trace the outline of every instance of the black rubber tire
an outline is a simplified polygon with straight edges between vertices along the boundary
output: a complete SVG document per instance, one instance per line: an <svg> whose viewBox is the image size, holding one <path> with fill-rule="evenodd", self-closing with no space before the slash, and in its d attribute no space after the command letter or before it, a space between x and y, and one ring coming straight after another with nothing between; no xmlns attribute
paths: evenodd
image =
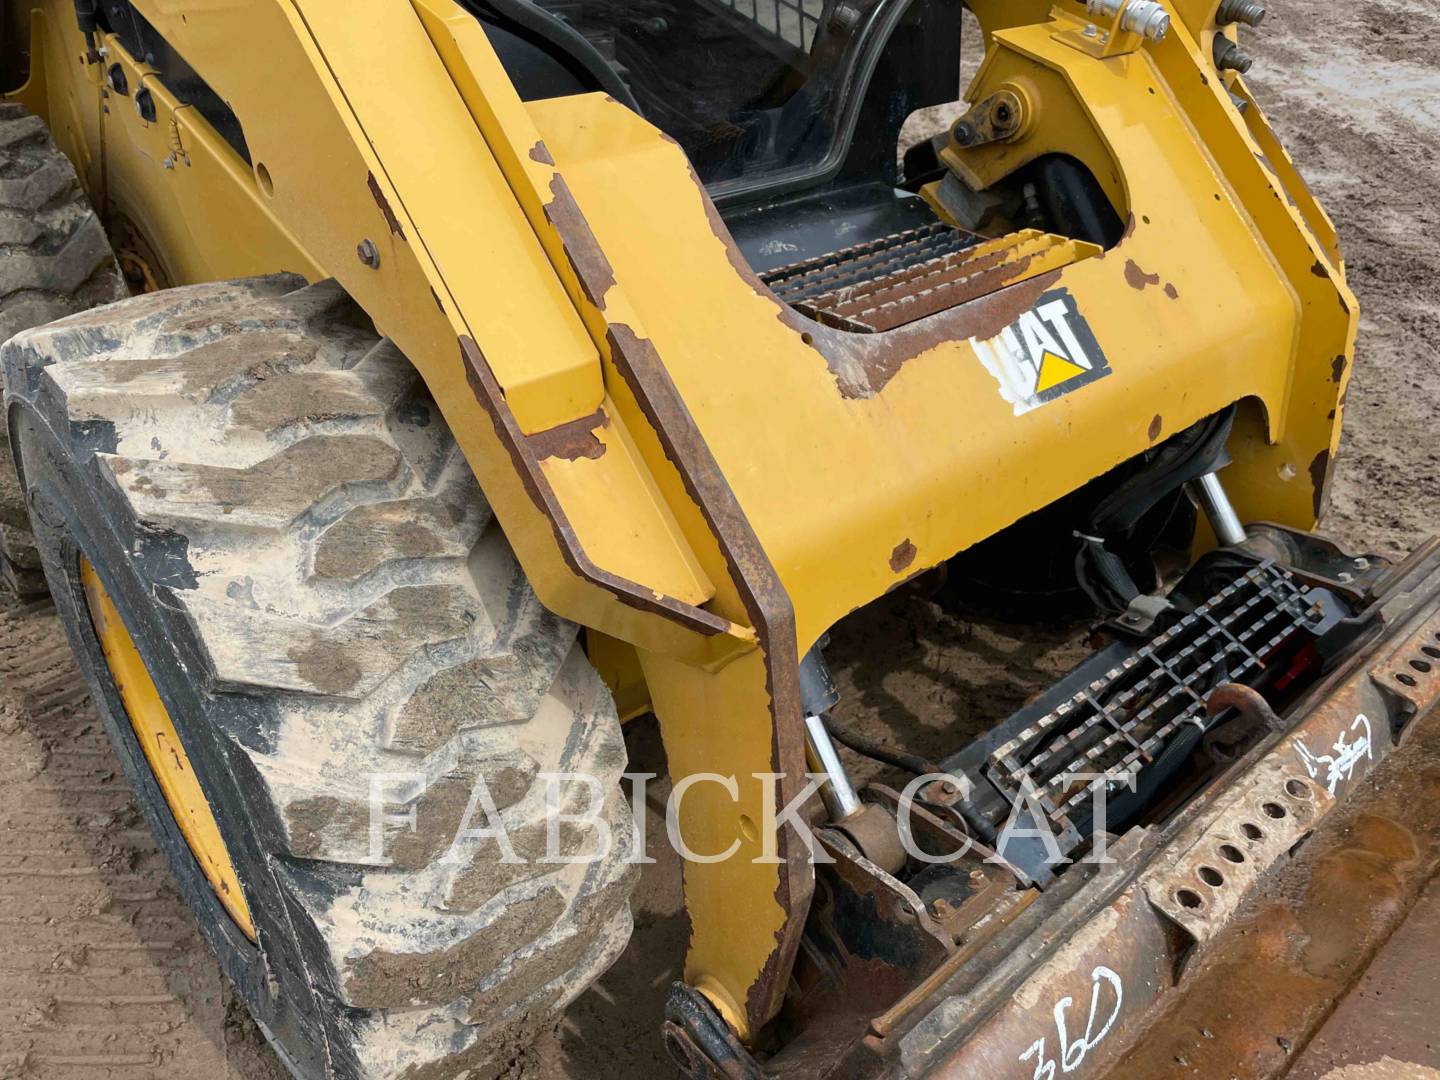
<svg viewBox="0 0 1440 1080"><path fill-rule="evenodd" d="M617 957L630 935L629 808L617 785L627 757L612 699L578 645L576 628L540 607L443 421L411 367L336 285L280 276L156 292L22 333L1 350L16 449L47 580L106 725L201 927L256 1018L300 1077L481 1077L502 1067ZM94 565L153 674L227 842L259 935L257 949L224 913L178 832L141 755L101 656L77 580L81 553ZM582 772L601 778L601 813L617 839L608 856L592 863L537 863L546 848L544 772ZM493 839L450 845L468 811L475 775L483 776L523 864L501 863ZM384 785L387 815L414 814L414 829L391 822L371 851L369 785L377 774L406 774ZM560 832L563 853L586 855L597 834L585 827ZM563 811L588 810L593 790L579 783L565 788Z"/></svg>
<svg viewBox="0 0 1440 1080"><path fill-rule="evenodd" d="M129 295L103 228L88 202L69 160L56 148L42 120L17 103L0 103L0 344L20 331ZM21 596L43 594L44 581L10 454L4 413L0 410L0 582Z"/></svg>

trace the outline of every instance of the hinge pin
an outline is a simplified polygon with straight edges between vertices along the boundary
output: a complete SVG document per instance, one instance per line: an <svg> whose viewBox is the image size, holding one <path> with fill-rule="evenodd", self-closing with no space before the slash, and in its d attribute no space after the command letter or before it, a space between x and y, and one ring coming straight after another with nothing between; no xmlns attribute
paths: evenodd
<svg viewBox="0 0 1440 1080"><path fill-rule="evenodd" d="M1214 61L1218 70L1234 70L1243 75L1250 69L1253 63L1253 57L1241 47L1223 35L1217 35L1214 39L1213 52Z"/></svg>
<svg viewBox="0 0 1440 1080"><path fill-rule="evenodd" d="M1170 17L1163 5L1153 0L1108 0L1087 0L1087 9L1090 15L1100 18L1110 18L1123 9L1119 24L1119 30L1136 33L1148 40L1160 41L1167 35L1170 24Z"/></svg>

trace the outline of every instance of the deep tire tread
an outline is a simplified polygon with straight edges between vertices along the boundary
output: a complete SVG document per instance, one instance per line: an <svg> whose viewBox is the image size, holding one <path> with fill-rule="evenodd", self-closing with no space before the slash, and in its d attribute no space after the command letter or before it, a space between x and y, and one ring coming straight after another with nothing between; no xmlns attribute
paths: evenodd
<svg viewBox="0 0 1440 1080"><path fill-rule="evenodd" d="M333 1076L451 1075L457 1054L477 1068L542 1025L619 954L629 934L629 809L617 786L626 756L612 699L577 644L576 628L541 608L433 403L399 351L376 335L338 285L282 276L168 290L31 330L4 348L6 376L95 479L114 525L155 592L183 606L201 662L193 674L213 702L210 731L245 774L267 846L264 873L279 891L312 983L325 1006L328 1068ZM608 858L588 864L544 863L546 772L584 772L601 780L602 814L618 840ZM492 839L450 843L468 813L475 775L483 776L525 866L501 864ZM387 814L415 813L416 828L390 827L372 852L369 804L373 774L397 774L385 787ZM564 855L583 853L593 836L577 829L559 834ZM586 810L592 792L580 785L563 793L567 812Z"/></svg>
<svg viewBox="0 0 1440 1080"><path fill-rule="evenodd" d="M0 103L0 344L20 331L99 305L121 299L128 293L103 228L88 202L71 164L54 144L42 119L15 103ZM44 585L24 498L15 476L4 413L0 411L0 578L19 596L43 594Z"/></svg>

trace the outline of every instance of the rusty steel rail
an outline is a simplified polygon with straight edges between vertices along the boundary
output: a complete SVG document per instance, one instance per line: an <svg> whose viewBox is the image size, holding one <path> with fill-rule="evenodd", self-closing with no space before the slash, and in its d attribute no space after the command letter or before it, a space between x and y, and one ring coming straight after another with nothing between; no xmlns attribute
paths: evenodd
<svg viewBox="0 0 1440 1080"><path fill-rule="evenodd" d="M1286 730L1274 733L1164 826L1134 830L1111 847L1107 865L1074 867L1060 878L1084 878L1078 885L1052 890L981 947L938 989L933 980L887 1013L886 1038L873 1031L864 1044L893 1076L1099 1077L1129 1053L1116 1076L1154 1076L1183 1067L1148 1047L1171 1045L1155 1020L1190 1001L1199 1011L1225 984L1194 997L1192 987L1214 978L1210 959L1235 951L1238 929L1278 877L1354 842L1334 819L1353 817L1376 786L1367 780L1399 748L1422 761L1396 764L1429 786L1428 806L1437 784L1440 741L1440 541L1431 541L1389 574L1362 616L1373 628L1347 660L1292 710ZM1295 1012L1290 1038L1246 1030L1247 1014L1230 1011L1234 1068L1258 1040L1298 1051L1345 984L1310 980L1308 1006ZM1356 910L1350 922L1368 929L1351 933L1331 967L1359 972L1402 913L1386 923ZM1412 900L1435 865L1402 846L1389 864L1383 851L1364 863L1379 881L1405 873ZM1359 905L1372 893L1363 880L1351 892ZM1435 849L1440 851L1440 813L1434 812ZM1274 1075L1269 1066L1235 1075Z"/></svg>

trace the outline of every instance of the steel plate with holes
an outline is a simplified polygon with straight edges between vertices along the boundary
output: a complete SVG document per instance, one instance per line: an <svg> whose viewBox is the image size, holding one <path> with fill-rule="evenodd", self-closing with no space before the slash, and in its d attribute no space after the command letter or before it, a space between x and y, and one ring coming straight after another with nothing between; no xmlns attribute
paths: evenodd
<svg viewBox="0 0 1440 1080"><path fill-rule="evenodd" d="M1172 853L1142 878L1143 889L1150 902L1199 941L1207 940L1228 922L1255 881L1313 828L1333 797L1297 769L1295 760L1282 753L1267 758L1221 802L1219 814L1198 839L1188 847Z"/></svg>

